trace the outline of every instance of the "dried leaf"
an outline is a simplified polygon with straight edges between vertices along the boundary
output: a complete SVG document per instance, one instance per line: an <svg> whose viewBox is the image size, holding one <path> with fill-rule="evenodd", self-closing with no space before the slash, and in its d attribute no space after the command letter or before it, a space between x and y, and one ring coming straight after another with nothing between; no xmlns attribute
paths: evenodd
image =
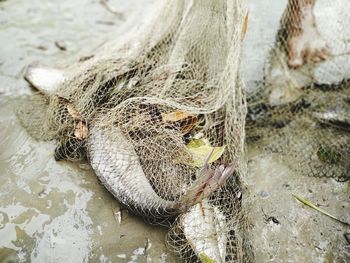
<svg viewBox="0 0 350 263"><path fill-rule="evenodd" d="M68 113L75 119L80 119L82 118L80 114L76 109L74 105L72 103L68 103L67 106Z"/></svg>
<svg viewBox="0 0 350 263"><path fill-rule="evenodd" d="M88 133L88 129L86 125L86 124L81 121L79 121L79 122L75 128L74 132L74 136L79 139L83 139L87 138Z"/></svg>
<svg viewBox="0 0 350 263"><path fill-rule="evenodd" d="M189 122L183 123L181 125L181 130L183 134L189 133L190 131L194 129L194 128L197 124L198 123L198 119L197 118L193 118L188 121Z"/></svg>
<svg viewBox="0 0 350 263"><path fill-rule="evenodd" d="M226 146L217 147L213 147L208 144L202 139L192 139L186 146L188 153L192 156L191 161L185 160L187 161L180 161L180 164L181 163L196 167L202 167L205 163L206 160L210 154L210 157L207 163L211 163L214 162L220 158L224 152Z"/></svg>
<svg viewBox="0 0 350 263"><path fill-rule="evenodd" d="M248 12L245 17L243 26L241 38L242 40L244 39L248 28L249 14Z"/></svg>
<svg viewBox="0 0 350 263"><path fill-rule="evenodd" d="M173 112L167 113L166 114L162 114L162 118L164 122L175 122L184 120L189 117L195 117L195 116L187 112L177 111Z"/></svg>
<svg viewBox="0 0 350 263"><path fill-rule="evenodd" d="M349 226L350 224L346 222L342 221L326 211L318 207L314 204L307 200L301 196L296 194L292 194L294 198L305 205L306 205L314 209L319 212L324 213L322 214L326 215L331 218L341 223Z"/></svg>
<svg viewBox="0 0 350 263"><path fill-rule="evenodd" d="M177 127L185 134L189 132L196 126L198 122L198 118L194 115L190 113L181 111L174 111L176 112L165 113L167 114L162 113L162 119L164 122L171 123L172 127Z"/></svg>

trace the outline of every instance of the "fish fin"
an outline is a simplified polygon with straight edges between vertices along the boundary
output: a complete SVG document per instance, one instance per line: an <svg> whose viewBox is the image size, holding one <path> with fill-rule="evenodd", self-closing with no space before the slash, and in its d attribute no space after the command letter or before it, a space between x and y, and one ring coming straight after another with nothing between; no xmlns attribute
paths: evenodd
<svg viewBox="0 0 350 263"><path fill-rule="evenodd" d="M43 93L48 95L53 93L58 87L61 84L66 80L66 77L64 71L58 69L50 68L46 68L42 66L39 66L29 65L25 73L24 79L30 84L38 90Z"/></svg>

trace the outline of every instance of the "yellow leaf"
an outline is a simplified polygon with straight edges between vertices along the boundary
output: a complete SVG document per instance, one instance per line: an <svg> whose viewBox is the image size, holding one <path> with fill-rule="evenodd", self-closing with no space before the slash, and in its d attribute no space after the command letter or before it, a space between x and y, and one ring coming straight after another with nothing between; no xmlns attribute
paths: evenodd
<svg viewBox="0 0 350 263"><path fill-rule="evenodd" d="M206 145L206 142L204 140L200 139L193 139L185 146L188 148L197 148L201 146Z"/></svg>
<svg viewBox="0 0 350 263"><path fill-rule="evenodd" d="M202 167L207 159L210 154L210 157L208 161L208 163L210 163L214 162L220 158L224 152L226 146L217 147L213 147L208 144L206 144L204 140L200 139L192 139L186 147L188 152L191 156L191 161L180 161L180 163L183 163L191 166L198 167Z"/></svg>

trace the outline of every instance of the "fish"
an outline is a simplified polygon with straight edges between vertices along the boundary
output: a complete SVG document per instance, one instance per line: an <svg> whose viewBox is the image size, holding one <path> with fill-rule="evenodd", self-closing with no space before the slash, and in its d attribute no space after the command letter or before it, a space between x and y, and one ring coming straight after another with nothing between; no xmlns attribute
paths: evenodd
<svg viewBox="0 0 350 263"><path fill-rule="evenodd" d="M182 197L176 201L167 200L160 197L155 191L144 173L138 156L132 144L118 127L105 127L93 126L89 127L88 146L88 153L91 166L102 183L115 198L133 212L142 216L145 218L152 217L152 219L167 220L187 211L194 205L200 202L207 197L225 183L228 178L232 175L236 167L233 163L226 166L221 165L213 169L206 163L202 169L198 172L197 178L192 185Z"/></svg>
<svg viewBox="0 0 350 263"><path fill-rule="evenodd" d="M225 215L218 207L210 203L208 199L204 199L199 203L191 207L189 211L179 216L179 219L186 241L199 259L205 259L209 262L224 263L226 255L226 249L228 238L228 227Z"/></svg>
<svg viewBox="0 0 350 263"><path fill-rule="evenodd" d="M158 195L147 178L143 170L138 156L132 144L118 126L105 127L93 124L91 120L88 129L88 135L86 139L87 157L93 170L101 182L105 187L117 200L131 211L142 216L145 219L149 218L165 221L178 215L185 212L193 206L209 196L227 182L226 181L234 172L236 165L235 163L231 163L226 166L222 165L213 168L208 164L209 156L202 168L198 171L196 179L178 201L164 199ZM67 78L64 72L54 69L47 69L40 67L29 67L24 78L41 92L47 95L54 93L56 88L64 82Z"/></svg>
<svg viewBox="0 0 350 263"><path fill-rule="evenodd" d="M63 70L52 68L48 68L44 66L33 65L29 65L26 70L24 77L25 80L39 91L46 95L50 95L54 93L61 84L67 80L67 74Z"/></svg>

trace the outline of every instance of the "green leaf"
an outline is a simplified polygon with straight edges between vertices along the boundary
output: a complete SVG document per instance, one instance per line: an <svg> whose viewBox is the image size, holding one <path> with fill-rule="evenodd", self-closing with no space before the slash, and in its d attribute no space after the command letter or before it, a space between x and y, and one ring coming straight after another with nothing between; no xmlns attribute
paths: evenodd
<svg viewBox="0 0 350 263"><path fill-rule="evenodd" d="M329 147L325 146L320 146L317 151L317 155L320 161L330 164L334 164L338 163L341 159L341 154L333 150Z"/></svg>
<svg viewBox="0 0 350 263"><path fill-rule="evenodd" d="M216 263L216 261L212 259L203 252L200 252L199 255L199 257L202 263Z"/></svg>
<svg viewBox="0 0 350 263"><path fill-rule="evenodd" d="M185 146L188 148L197 148L201 146L206 145L206 142L204 140L200 139L193 139Z"/></svg>
<svg viewBox="0 0 350 263"><path fill-rule="evenodd" d="M225 150L225 146L217 147L213 147L206 143L204 140L200 139L192 139L186 146L188 152L191 156L191 160L189 161L180 161L180 163L183 163L191 166L198 167L202 167L205 163L209 155L210 155L208 162L209 163L215 162L217 160L221 157Z"/></svg>

